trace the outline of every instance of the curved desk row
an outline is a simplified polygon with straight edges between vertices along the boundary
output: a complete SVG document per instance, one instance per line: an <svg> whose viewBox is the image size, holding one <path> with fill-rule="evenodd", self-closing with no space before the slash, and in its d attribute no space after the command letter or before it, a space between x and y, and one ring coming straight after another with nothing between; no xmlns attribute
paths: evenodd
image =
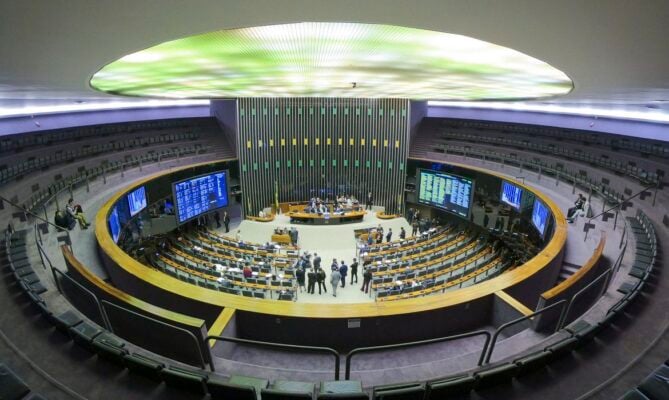
<svg viewBox="0 0 669 400"><path fill-rule="evenodd" d="M237 336L250 339L319 346L328 346L342 349L427 339L478 328L483 325L498 324L500 315L513 319L526 310L535 308L542 293L554 285L561 266L567 230L564 214L548 197L524 184L491 171L460 165L458 166L510 181L522 188L531 191L549 207L555 219L554 233L541 252L523 265L489 280L464 288L440 294L394 301L340 304L323 304L248 298L199 287L179 280L142 264L121 250L113 241L107 227L107 218L113 206L128 192L161 177L161 182L168 182L173 171L154 174L134 183L108 199L96 216L96 236L103 261L114 285L155 305L188 313L204 320L211 326L224 308L236 310L233 318ZM192 174L198 173L197 166L191 166Z"/></svg>

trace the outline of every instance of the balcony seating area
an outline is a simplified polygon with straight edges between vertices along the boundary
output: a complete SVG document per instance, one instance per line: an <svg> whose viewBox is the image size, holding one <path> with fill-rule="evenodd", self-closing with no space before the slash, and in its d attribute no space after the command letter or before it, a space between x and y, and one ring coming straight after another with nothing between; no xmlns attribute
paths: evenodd
<svg viewBox="0 0 669 400"><path fill-rule="evenodd" d="M0 167L0 186L24 180L21 190L14 193L12 200L35 212L53 198L54 194L68 187L76 188L100 177L106 179L106 175L148 164L174 159L210 154L214 157L234 157L234 152L228 145L214 118L188 118L182 119L108 124L57 130L40 133L9 135L0 140L0 155L3 161Z"/></svg>
<svg viewBox="0 0 669 400"><path fill-rule="evenodd" d="M644 184L648 185L662 180L667 172L665 168L669 153L669 147L664 143L657 141L640 141L616 135L571 131L557 128L510 124L488 123L479 121L441 120L429 120L425 121L424 129L432 130L437 137L446 141L434 141L435 144L456 144L451 142L462 141L521 149L573 159L636 178Z"/></svg>

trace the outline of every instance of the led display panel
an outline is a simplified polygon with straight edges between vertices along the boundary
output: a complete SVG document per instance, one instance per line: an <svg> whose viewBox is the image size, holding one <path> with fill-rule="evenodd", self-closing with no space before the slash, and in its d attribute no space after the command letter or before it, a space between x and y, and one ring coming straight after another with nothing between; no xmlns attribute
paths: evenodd
<svg viewBox="0 0 669 400"><path fill-rule="evenodd" d="M177 222L180 224L197 217L203 214L228 205L227 175L226 171L220 171L177 182L173 184L173 197L175 201L176 208Z"/></svg>
<svg viewBox="0 0 669 400"><path fill-rule="evenodd" d="M469 179L437 171L425 170L419 170L419 191L418 202L424 204L440 208L463 217L468 217L472 203L473 189L473 181Z"/></svg>
<svg viewBox="0 0 669 400"><path fill-rule="evenodd" d="M146 191L144 186L141 186L128 194L127 197L129 208L130 215L131 217L135 215L141 211L146 208L147 204Z"/></svg>
<svg viewBox="0 0 669 400"><path fill-rule="evenodd" d="M299 23L221 30L173 40L129 54L106 65L91 77L90 86L100 91L119 95L177 99L195 99L264 97L404 98L426 100L509 100L543 98L567 94L574 88L571 79L563 72L542 61L512 49L466 36L406 27L378 24L322 22Z"/></svg>
<svg viewBox="0 0 669 400"><path fill-rule="evenodd" d="M511 206L518 210L519 208L520 210L522 194L523 190L521 188L506 181L502 181L501 197L500 197L502 202Z"/></svg>
<svg viewBox="0 0 669 400"><path fill-rule="evenodd" d="M111 235L114 243L117 243L120 235L121 228L119 219L118 210L116 206L114 206L109 214L108 223Z"/></svg>
<svg viewBox="0 0 669 400"><path fill-rule="evenodd" d="M534 203L531 220L534 226L539 232L543 236L545 232L548 221L549 215L549 211L547 207L544 203L537 199Z"/></svg>

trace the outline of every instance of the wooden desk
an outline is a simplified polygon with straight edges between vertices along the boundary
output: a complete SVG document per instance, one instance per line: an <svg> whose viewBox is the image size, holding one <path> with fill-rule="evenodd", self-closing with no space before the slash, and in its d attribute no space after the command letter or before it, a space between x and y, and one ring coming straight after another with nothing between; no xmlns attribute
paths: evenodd
<svg viewBox="0 0 669 400"><path fill-rule="evenodd" d="M300 223L318 225L330 225L348 223L361 222L367 212L363 211L352 211L341 214L329 214L328 216L302 212L291 212L287 214L291 219L291 223Z"/></svg>
<svg viewBox="0 0 669 400"><path fill-rule="evenodd" d="M271 242L289 245L291 244L291 239L289 234L285 233L286 234L272 234L271 238Z"/></svg>

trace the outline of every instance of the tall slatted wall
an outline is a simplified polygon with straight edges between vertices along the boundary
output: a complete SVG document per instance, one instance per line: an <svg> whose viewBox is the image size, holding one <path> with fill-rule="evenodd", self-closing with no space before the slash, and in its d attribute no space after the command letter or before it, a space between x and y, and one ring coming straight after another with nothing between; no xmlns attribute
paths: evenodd
<svg viewBox="0 0 669 400"><path fill-rule="evenodd" d="M238 150L241 184L244 197L244 210L247 215L257 215L259 211L278 202L305 201L315 196L330 199L337 194L351 194L364 202L368 191L372 191L375 205L385 206L388 213L401 212L408 150L410 112L409 101L404 99L266 98L250 98L238 100Z"/></svg>

